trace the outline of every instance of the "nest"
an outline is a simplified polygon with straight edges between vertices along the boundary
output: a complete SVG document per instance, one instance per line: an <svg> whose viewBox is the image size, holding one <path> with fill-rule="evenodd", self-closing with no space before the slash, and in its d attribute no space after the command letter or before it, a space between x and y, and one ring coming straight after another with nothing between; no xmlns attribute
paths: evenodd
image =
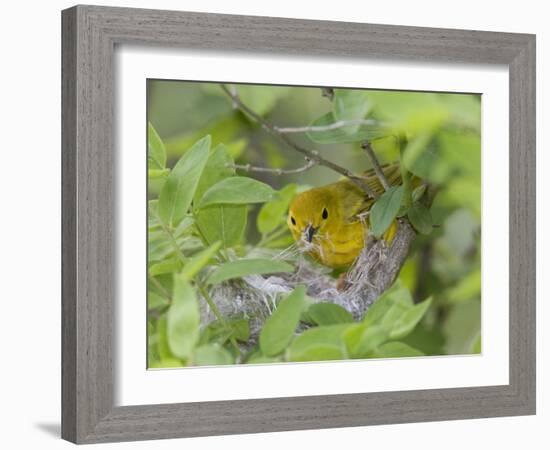
<svg viewBox="0 0 550 450"><path fill-rule="evenodd" d="M224 318L244 317L249 320L251 341L255 342L263 324L272 313L281 294L289 293L298 285L306 285L307 294L315 302L329 302L337 304L349 311L357 321L363 317L372 303L388 288L392 285L407 256L411 242L416 234L408 222L402 221L392 242L389 246L382 240L378 240L369 235L366 240L366 244L356 261L341 280L335 279L327 269L303 258L299 258L296 271L291 274L279 274L266 277L258 275L248 276L241 280L223 283L214 287L210 294ZM202 310L203 326L217 319L205 302L201 302Z"/></svg>

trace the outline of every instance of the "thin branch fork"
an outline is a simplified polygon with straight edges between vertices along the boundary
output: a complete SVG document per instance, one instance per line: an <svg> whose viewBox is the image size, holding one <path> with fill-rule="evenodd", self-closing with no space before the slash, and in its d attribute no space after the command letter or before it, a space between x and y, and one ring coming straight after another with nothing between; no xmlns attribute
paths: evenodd
<svg viewBox="0 0 550 450"><path fill-rule="evenodd" d="M282 133L272 124L268 122L242 102L240 98L236 92L232 92L226 85L221 84L222 90L230 97L233 102L234 106L249 116L271 134L284 142L289 146L301 154L310 161L328 168L346 177L358 186L370 197L375 199L379 196L364 182L363 178L354 174L349 170L321 157L317 151L307 149L299 145Z"/></svg>
<svg viewBox="0 0 550 450"><path fill-rule="evenodd" d="M372 164L373 168L383 187L385 191L390 190L390 185L387 178L384 173L377 158L373 149L372 148L370 143L365 141L361 144L361 148L365 150Z"/></svg>

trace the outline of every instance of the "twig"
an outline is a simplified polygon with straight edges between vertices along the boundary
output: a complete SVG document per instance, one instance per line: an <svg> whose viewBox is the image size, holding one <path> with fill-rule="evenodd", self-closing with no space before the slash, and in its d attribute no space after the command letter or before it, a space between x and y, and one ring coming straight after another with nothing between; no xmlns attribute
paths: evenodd
<svg viewBox="0 0 550 450"><path fill-rule="evenodd" d="M318 164L331 169L336 172L346 177L351 181L358 186L370 197L376 199L378 196L364 181L361 177L355 175L350 171L320 156L318 152L314 150L310 150L300 146L285 135L279 132L275 126L268 122L242 102L239 96L231 91L226 85L221 84L222 89L232 100L234 105L249 116L264 128L268 132L281 140L308 159Z"/></svg>
<svg viewBox="0 0 550 450"><path fill-rule="evenodd" d="M293 133L316 132L328 131L337 129L342 128L347 126L366 125L380 125L380 122L370 119L352 119L348 120L342 120L336 121L328 125L309 126L295 127L274 127L276 131L280 133L287 134Z"/></svg>
<svg viewBox="0 0 550 450"><path fill-rule="evenodd" d="M221 313L216 304L212 299L209 294L205 287L201 284L197 283L197 286L205 301L208 305L218 320L222 325L225 329L230 329L228 324L224 317ZM229 340L239 356L241 355L240 349L238 345L234 336L231 336Z"/></svg>
<svg viewBox="0 0 550 450"><path fill-rule="evenodd" d="M390 190L390 185L380 165L375 153L371 146L369 142L362 142L361 146L366 152L372 164L373 168L383 187L385 191Z"/></svg>
<svg viewBox="0 0 550 450"><path fill-rule="evenodd" d="M306 159L307 162L304 166L293 169L289 169L271 168L255 166L248 164L244 165L232 164L226 166L234 169L242 170L248 172L252 172L273 173L277 175L290 174L295 174L304 172L317 165L319 163Z"/></svg>

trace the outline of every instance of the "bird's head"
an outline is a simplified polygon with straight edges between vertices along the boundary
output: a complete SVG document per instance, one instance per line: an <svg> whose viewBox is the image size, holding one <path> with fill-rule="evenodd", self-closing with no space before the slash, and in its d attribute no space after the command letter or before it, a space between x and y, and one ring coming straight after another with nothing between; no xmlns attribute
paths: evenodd
<svg viewBox="0 0 550 450"><path fill-rule="evenodd" d="M337 200L330 190L323 188L316 188L304 192L297 195L290 204L287 222L289 228L295 240L302 243L306 248L312 246L314 242L327 237L327 231L338 223L339 212L337 206Z"/></svg>

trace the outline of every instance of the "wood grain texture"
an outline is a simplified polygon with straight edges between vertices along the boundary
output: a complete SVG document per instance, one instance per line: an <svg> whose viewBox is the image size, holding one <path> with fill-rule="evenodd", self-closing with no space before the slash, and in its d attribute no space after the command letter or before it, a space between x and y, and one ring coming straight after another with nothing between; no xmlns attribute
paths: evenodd
<svg viewBox="0 0 550 450"><path fill-rule="evenodd" d="M533 35L379 25L85 6L78 6L62 12L62 81L63 85L62 182L63 227L62 334L62 436L70 441L84 443L260 432L528 414L535 413L535 39ZM502 386L231 401L113 407L113 315L115 311L114 284L116 277L116 256L113 251L116 197L113 167L116 163L113 117L113 55L115 43L179 47L204 51L215 50L277 54L288 57L373 58L439 62L506 64L510 72L510 384Z"/></svg>

